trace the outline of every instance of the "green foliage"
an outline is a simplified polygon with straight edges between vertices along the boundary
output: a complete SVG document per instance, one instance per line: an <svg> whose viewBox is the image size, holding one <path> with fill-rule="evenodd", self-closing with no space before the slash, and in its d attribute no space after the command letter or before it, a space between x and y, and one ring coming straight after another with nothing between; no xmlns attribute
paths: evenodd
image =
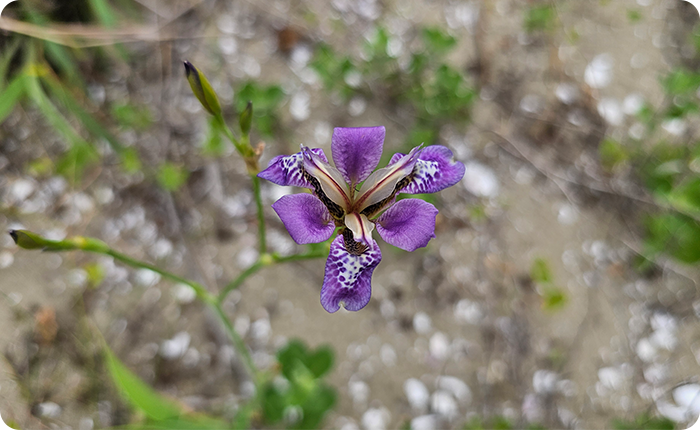
<svg viewBox="0 0 700 430"><path fill-rule="evenodd" d="M439 28L424 28L422 34L423 40L427 51L437 53L446 53L457 46L457 40L452 36L446 33Z"/></svg>
<svg viewBox="0 0 700 430"><path fill-rule="evenodd" d="M607 170L611 172L628 160L629 156L628 151L620 143L613 139L609 138L605 138L600 144L598 149L601 165Z"/></svg>
<svg viewBox="0 0 700 430"><path fill-rule="evenodd" d="M336 393L334 389L324 383L321 379L331 370L334 359L332 350L328 347L320 347L311 352L301 341L292 341L277 353L277 358L280 365L283 379L268 383L263 389L263 415L266 421L273 424L286 419L288 428L301 429L318 428L325 414L334 406L336 399Z"/></svg>
<svg viewBox="0 0 700 430"><path fill-rule="evenodd" d="M273 136L275 132L277 124L279 120L276 112L285 95L284 91L277 85L262 85L253 81L249 81L244 84L238 89L236 107L239 112L244 112L251 101L254 107L253 116L254 120L252 122L260 133L265 136Z"/></svg>
<svg viewBox="0 0 700 430"><path fill-rule="evenodd" d="M124 365L105 344L104 353L107 369L115 386L123 397L131 406L140 411L147 417L146 422L130 426L130 428L141 429L181 429L185 430L206 429L220 429L229 427L224 422L210 417L188 413L175 401L162 395L155 391Z"/></svg>
<svg viewBox="0 0 700 430"><path fill-rule="evenodd" d="M317 73L327 90L334 92L346 101L357 95L372 99L386 97L390 100L379 100L383 103L408 109L414 118L409 127L405 146L410 147L423 143L429 145L436 141L441 127L448 123L458 126L464 125L470 119L470 110L475 97L475 92L464 73L447 62L446 57L458 44L458 40L438 27L419 29L421 46L411 53L408 67L402 66L397 58L393 57L389 49L391 38L386 29L379 27L364 47L364 56L359 60L336 53L329 45L321 45L317 50L311 66Z"/></svg>
<svg viewBox="0 0 700 430"><path fill-rule="evenodd" d="M186 182L189 176L189 172L184 167L176 165L167 161L159 167L157 174L158 183L166 190L171 192L179 190Z"/></svg>
<svg viewBox="0 0 700 430"><path fill-rule="evenodd" d="M531 5L525 12L523 25L525 30L529 33L537 31L550 31L555 28L556 10L551 4L543 4L541 5Z"/></svg>
<svg viewBox="0 0 700 430"><path fill-rule="evenodd" d="M675 426L674 422L667 418L652 417L645 413L638 416L633 420L631 421L616 419L612 421L612 425L615 430L673 430Z"/></svg>
<svg viewBox="0 0 700 430"><path fill-rule="evenodd" d="M534 282L541 283L551 283L553 278L548 264L546 260L542 258L536 258L533 263L530 272L530 276Z"/></svg>
<svg viewBox="0 0 700 430"><path fill-rule="evenodd" d="M141 131L149 128L153 122L152 115L148 108L127 102L115 104L111 108L111 114L118 124L125 128Z"/></svg>
<svg viewBox="0 0 700 430"><path fill-rule="evenodd" d="M562 288L555 285L549 264L544 258L536 258L533 262L530 271L530 277L538 286L537 290L542 299L542 305L545 310L551 311L558 310L565 306L568 300L567 296Z"/></svg>
<svg viewBox="0 0 700 430"><path fill-rule="evenodd" d="M628 9L627 12L627 17L629 22L633 24L637 23L641 21L643 16L642 15L641 11L637 9Z"/></svg>

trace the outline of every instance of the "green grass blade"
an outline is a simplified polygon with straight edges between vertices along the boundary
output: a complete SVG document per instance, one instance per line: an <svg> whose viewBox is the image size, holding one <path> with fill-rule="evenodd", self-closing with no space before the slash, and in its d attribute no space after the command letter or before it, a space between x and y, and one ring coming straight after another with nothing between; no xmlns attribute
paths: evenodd
<svg viewBox="0 0 700 430"><path fill-rule="evenodd" d="M0 98L0 124L4 121L9 114L13 111L14 107L21 98L25 89L25 78L24 74L20 74L4 89L0 89L0 94L2 95Z"/></svg>
<svg viewBox="0 0 700 430"><path fill-rule="evenodd" d="M5 51L0 59L0 91L1 93L5 85L6 81L9 81L10 76L7 76L9 68L11 61L20 45L20 38L16 37L5 50Z"/></svg>
<svg viewBox="0 0 700 430"><path fill-rule="evenodd" d="M158 393L144 382L121 362L107 346L105 346L104 353L108 370L114 383L119 389L122 394L133 406L142 411L151 419L158 421L172 420L182 415L182 410L175 402Z"/></svg>
<svg viewBox="0 0 700 430"><path fill-rule="evenodd" d="M55 97L60 100L65 107L77 117L86 129L93 135L105 139L116 153L121 153L124 148L116 138L92 115L91 115L71 93L54 75L47 73L41 76L42 80Z"/></svg>
<svg viewBox="0 0 700 430"><path fill-rule="evenodd" d="M116 23L116 18L114 12L108 3L104 0L89 0L90 7L94 15L100 23L108 27L114 27Z"/></svg>

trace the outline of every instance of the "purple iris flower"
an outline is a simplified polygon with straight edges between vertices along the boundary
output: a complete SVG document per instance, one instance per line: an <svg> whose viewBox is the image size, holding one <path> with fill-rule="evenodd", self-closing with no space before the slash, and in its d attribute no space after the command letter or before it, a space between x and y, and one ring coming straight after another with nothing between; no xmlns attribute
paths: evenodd
<svg viewBox="0 0 700 430"><path fill-rule="evenodd" d="M366 306L370 299L372 273L382 257L380 250L371 233L374 228L385 241L408 252L426 246L434 234L437 209L431 204L419 199L395 200L399 193L415 194L436 192L455 184L464 176L465 168L461 162L454 161L452 152L443 146L416 147L407 154L395 153L387 166L375 171L382 153L385 131L383 127L335 128L332 138L331 148L335 166L330 165L323 151L302 146L300 152L292 155L275 157L258 176L279 185L311 188L312 194L285 195L272 205L293 239L299 244L319 243L329 239L338 226L339 235L332 242L326 264L320 304L329 312L336 312L342 303L347 310L357 311Z"/></svg>

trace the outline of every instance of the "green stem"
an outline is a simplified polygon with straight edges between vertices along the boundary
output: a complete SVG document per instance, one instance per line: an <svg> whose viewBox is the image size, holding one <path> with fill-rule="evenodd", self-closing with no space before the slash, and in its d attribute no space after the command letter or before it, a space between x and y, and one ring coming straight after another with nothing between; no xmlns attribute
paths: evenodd
<svg viewBox="0 0 700 430"><path fill-rule="evenodd" d="M188 285L196 291L197 296L207 304L212 307L225 328L234 346L242 358L245 365L253 378L256 385L259 389L260 378L258 369L255 366L249 351L242 339L235 330L230 320L225 314L220 302L199 283L181 277L170 272L136 259L109 248L106 252L92 251L108 255L125 264L133 267L151 270L172 281Z"/></svg>
<svg viewBox="0 0 700 430"><path fill-rule="evenodd" d="M238 287L249 277L257 272L262 268L271 264L282 263L318 258L325 257L328 251L327 249L321 249L308 252L301 254L297 254L281 257L276 254L262 254L254 264L250 266L237 277L223 288L218 297L219 303L222 303L230 292Z"/></svg>
<svg viewBox="0 0 700 430"><path fill-rule="evenodd" d="M266 243L266 229L263 204L261 194L260 179L255 175L251 175L257 211L258 224L259 244L259 249L261 256L267 252Z"/></svg>
<svg viewBox="0 0 700 430"><path fill-rule="evenodd" d="M250 266L237 277L223 288L218 297L218 301L222 303L230 292L235 289L239 287L247 278L255 273L261 269L264 265L260 258L254 264Z"/></svg>
<svg viewBox="0 0 700 430"><path fill-rule="evenodd" d="M117 260L125 264L133 267L147 269L157 273L163 277L177 283L185 284L193 288L200 299L209 304L215 301L212 295L199 283L189 280L157 267L139 260L133 258L109 248L109 250L103 254L111 256Z"/></svg>
<svg viewBox="0 0 700 430"><path fill-rule="evenodd" d="M235 330L230 320L226 315L222 307L221 302L213 301L209 304L211 304L224 326L236 349L241 356L244 363L253 377L254 382L258 391L262 388L260 385L262 381L260 373L254 363L251 355L247 347L241 337Z"/></svg>

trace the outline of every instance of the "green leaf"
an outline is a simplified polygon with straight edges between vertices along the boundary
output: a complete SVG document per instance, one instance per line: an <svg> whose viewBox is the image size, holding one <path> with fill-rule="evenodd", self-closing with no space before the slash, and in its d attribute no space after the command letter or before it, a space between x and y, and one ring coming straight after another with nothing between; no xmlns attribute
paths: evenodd
<svg viewBox="0 0 700 430"><path fill-rule="evenodd" d="M666 93L673 95L677 95L691 93L695 93L700 85L700 74L687 70L678 68L672 71L666 77L662 79L662 84Z"/></svg>
<svg viewBox="0 0 700 430"><path fill-rule="evenodd" d="M556 11L553 6L547 4L545 5L537 5L529 7L526 11L523 24L526 31L530 33L536 31L550 31L554 29L556 15Z"/></svg>
<svg viewBox="0 0 700 430"><path fill-rule="evenodd" d="M182 413L181 408L173 401L156 392L123 364L105 344L104 353L108 370L115 385L119 388L120 392L133 406L142 411L150 418L157 421L170 420L179 417Z"/></svg>
<svg viewBox="0 0 700 430"><path fill-rule="evenodd" d="M643 413L631 421L616 419L611 422L614 429L619 430L671 430L675 429L675 423L669 419L664 417L652 417L647 413Z"/></svg>
<svg viewBox="0 0 700 430"><path fill-rule="evenodd" d="M132 147L128 147L123 149L119 154L122 164L122 168L126 173L133 174L141 170L142 164L140 158L136 149Z"/></svg>
<svg viewBox="0 0 700 430"><path fill-rule="evenodd" d="M297 376L296 372L299 365L303 365L315 378L319 378L326 374L333 366L334 357L332 349L328 346L319 346L315 351L310 352L304 343L299 340L292 340L282 349L278 352L277 356L278 360L282 366L282 372L284 376L291 381Z"/></svg>
<svg viewBox="0 0 700 430"><path fill-rule="evenodd" d="M427 50L431 54L443 54L452 49L456 46L457 42L456 38L448 34L438 27L434 27L432 28L424 28L422 32L423 40Z"/></svg>
<svg viewBox="0 0 700 430"><path fill-rule="evenodd" d="M541 283L548 283L552 282L553 277L552 277L549 265L545 259L541 258L536 258L533 263L530 270L530 276L534 282Z"/></svg>
<svg viewBox="0 0 700 430"><path fill-rule="evenodd" d="M116 17L112 9L108 3L104 0L89 0L89 4L91 9L93 13L97 18L99 22L107 27L114 27L116 23Z"/></svg>
<svg viewBox="0 0 700 430"><path fill-rule="evenodd" d="M700 213L700 178L695 177L680 184L669 193L667 197L670 204L675 208L682 212L691 213Z"/></svg>
<svg viewBox="0 0 700 430"><path fill-rule="evenodd" d="M10 79L8 72L13 59L20 45L21 39L20 37L16 37L8 44L10 45L3 48L3 54L0 58L0 93L2 93L5 87L6 82Z"/></svg>
<svg viewBox="0 0 700 430"><path fill-rule="evenodd" d="M565 293L561 288L555 286L548 284L540 287L540 294L543 300L542 305L544 309L550 311L554 311L560 309L565 306L568 301L567 295Z"/></svg>
<svg viewBox="0 0 700 430"><path fill-rule="evenodd" d="M153 120L150 110L144 106L138 106L131 103L114 104L111 109L112 115L121 126L138 130L145 130L152 124Z"/></svg>
<svg viewBox="0 0 700 430"><path fill-rule="evenodd" d="M25 82L26 78L22 73L12 80L12 82L5 88L0 90L2 97L0 97L0 125L6 119L9 114L13 111L14 107L21 98L25 90Z"/></svg>
<svg viewBox="0 0 700 430"><path fill-rule="evenodd" d="M311 429L318 428L326 413L335 405L337 396L334 389L325 385L321 385L312 393L302 405L303 412L303 416L302 420L292 427L298 429Z"/></svg>
<svg viewBox="0 0 700 430"><path fill-rule="evenodd" d="M610 138L605 138L600 144L598 150L601 163L606 170L611 171L629 159L629 155L626 149L619 143L615 140Z"/></svg>
<svg viewBox="0 0 700 430"><path fill-rule="evenodd" d="M633 24L638 22L641 21L642 17L643 17L641 11L637 9L628 9L627 12L627 17L629 22Z"/></svg>
<svg viewBox="0 0 700 430"><path fill-rule="evenodd" d="M160 185L167 191L176 191L186 183L189 173L185 168L169 162L166 162L159 167L157 174L157 179Z"/></svg>

